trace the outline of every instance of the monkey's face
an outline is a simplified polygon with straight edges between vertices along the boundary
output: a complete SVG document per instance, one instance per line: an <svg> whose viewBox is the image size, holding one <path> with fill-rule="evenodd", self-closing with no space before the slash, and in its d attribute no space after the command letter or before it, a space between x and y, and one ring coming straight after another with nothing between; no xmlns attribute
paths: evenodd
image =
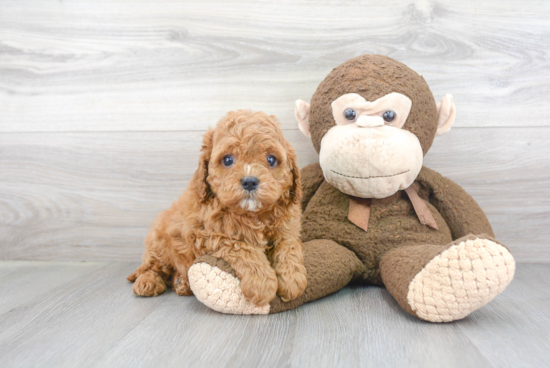
<svg viewBox="0 0 550 368"><path fill-rule="evenodd" d="M455 118L455 110L452 96L446 95L437 106L428 85L421 76L405 65L385 56L375 55L363 55L347 61L334 69L321 83L313 96L310 104L301 100L296 101L295 115L298 121L300 130L311 139L320 156L320 164L325 178L329 183L348 195L365 198L384 198L408 187L413 183L422 168L423 156L429 149L435 136L443 134L450 130Z"/></svg>
<svg viewBox="0 0 550 368"><path fill-rule="evenodd" d="M423 151L418 138L412 133L402 128L411 110L412 102L407 96L399 93L390 93L374 101L367 101L359 94L349 93L341 96L331 103L332 112L336 125L329 129L321 141L320 154L320 164L327 181L344 193L361 198L385 198L400 190L404 190L412 184L420 171L423 160Z"/></svg>

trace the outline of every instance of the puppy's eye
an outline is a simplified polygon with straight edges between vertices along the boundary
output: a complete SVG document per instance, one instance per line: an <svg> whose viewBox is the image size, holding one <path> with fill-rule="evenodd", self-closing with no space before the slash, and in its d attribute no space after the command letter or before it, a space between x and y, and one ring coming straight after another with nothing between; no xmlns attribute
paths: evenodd
<svg viewBox="0 0 550 368"><path fill-rule="evenodd" d="M394 120L396 115L394 111L390 110L388 111L387 111L383 114L383 118L386 122L390 122Z"/></svg>
<svg viewBox="0 0 550 368"><path fill-rule="evenodd" d="M225 167L229 167L230 166L234 163L234 159L232 155L226 155L222 160L222 162Z"/></svg>
<svg viewBox="0 0 550 368"><path fill-rule="evenodd" d="M268 163L270 167L275 167L277 164L277 159L272 155L268 155L267 158Z"/></svg>
<svg viewBox="0 0 550 368"><path fill-rule="evenodd" d="M355 120L357 116L356 112L352 109L349 108L344 110L344 115L346 119L351 121Z"/></svg>

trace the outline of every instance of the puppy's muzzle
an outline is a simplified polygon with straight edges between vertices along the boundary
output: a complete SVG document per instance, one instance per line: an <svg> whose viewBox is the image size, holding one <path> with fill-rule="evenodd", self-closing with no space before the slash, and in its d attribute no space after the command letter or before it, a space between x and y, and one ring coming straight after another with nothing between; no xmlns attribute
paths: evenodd
<svg viewBox="0 0 550 368"><path fill-rule="evenodd" d="M244 177L241 181L242 188L249 192L251 192L257 189L259 185L259 180L257 177L247 176L248 177Z"/></svg>

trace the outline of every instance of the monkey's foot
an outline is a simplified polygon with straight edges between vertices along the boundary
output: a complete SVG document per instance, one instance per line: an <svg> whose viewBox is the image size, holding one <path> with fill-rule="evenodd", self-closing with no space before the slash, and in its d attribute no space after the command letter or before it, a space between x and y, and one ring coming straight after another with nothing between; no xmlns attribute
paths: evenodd
<svg viewBox="0 0 550 368"><path fill-rule="evenodd" d="M488 303L504 290L511 281L515 270L515 262L508 249L486 235L474 235L470 234L447 245L428 245L408 246L392 249L384 255L380 263L380 272L385 286L401 307L411 314L421 319L432 322L448 322L462 319L472 312Z"/></svg>
<svg viewBox="0 0 550 368"><path fill-rule="evenodd" d="M411 308L419 318L433 322L447 322L462 319L475 310L487 304L505 289L513 278L515 269L515 261L508 249L495 241L483 238L475 238L462 241L450 247L428 262L420 272L413 278L408 287L407 300Z"/></svg>
<svg viewBox="0 0 550 368"><path fill-rule="evenodd" d="M234 270L224 261L211 256L203 256L194 261L188 272L188 276L191 289L199 301L208 307L219 312L229 314L268 314L270 311L270 304L261 307L256 305L245 299L240 287L240 281L237 277Z"/></svg>

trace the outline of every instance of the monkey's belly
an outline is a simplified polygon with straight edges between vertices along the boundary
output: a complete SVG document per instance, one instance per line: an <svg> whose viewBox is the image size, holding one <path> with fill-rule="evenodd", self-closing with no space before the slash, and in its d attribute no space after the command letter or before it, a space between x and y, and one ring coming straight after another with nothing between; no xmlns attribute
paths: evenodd
<svg viewBox="0 0 550 368"><path fill-rule="evenodd" d="M305 209L302 220L302 240L305 242L316 239L329 239L353 251L366 266L367 272L364 276L364 281L376 284L381 284L380 276L378 271L380 258L387 251L397 247L427 244L438 244L443 245L452 241L450 231L444 219L432 205L427 203L429 209L437 223L439 230L435 230L421 224L406 194L401 191L390 197L378 200L372 199L368 233L356 226L347 219L349 208L349 197L327 183L323 182Z"/></svg>

